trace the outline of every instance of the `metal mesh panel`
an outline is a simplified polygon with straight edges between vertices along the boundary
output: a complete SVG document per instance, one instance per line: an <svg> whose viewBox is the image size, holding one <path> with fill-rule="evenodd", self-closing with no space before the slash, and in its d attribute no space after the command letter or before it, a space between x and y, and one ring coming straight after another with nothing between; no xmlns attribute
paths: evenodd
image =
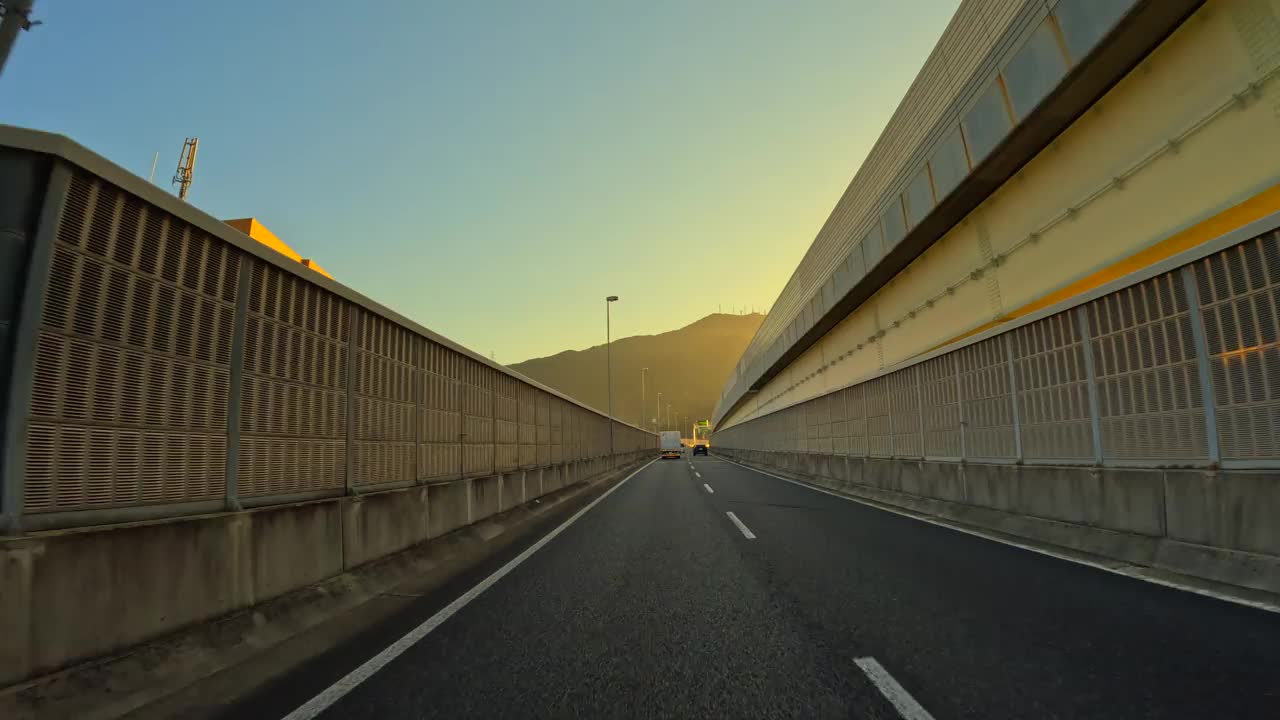
<svg viewBox="0 0 1280 720"><path fill-rule="evenodd" d="M238 476L241 496L256 496L339 488L345 484L347 416L347 346L350 306L338 297L280 269L258 261L253 262L246 330L240 416L241 442Z"/></svg>
<svg viewBox="0 0 1280 720"><path fill-rule="evenodd" d="M849 431L847 419L847 390L840 390L830 395L831 434L832 454L843 455L849 454Z"/></svg>
<svg viewBox="0 0 1280 720"><path fill-rule="evenodd" d="M894 457L920 457L922 453L920 406L919 388L916 375L917 367L909 367L888 375L893 437L892 445Z"/></svg>
<svg viewBox="0 0 1280 720"><path fill-rule="evenodd" d="M521 383L518 389L518 462L521 467L535 467L537 459L536 442L537 438L536 421L536 396L537 390L531 386Z"/></svg>
<svg viewBox="0 0 1280 720"><path fill-rule="evenodd" d="M961 349L955 353L963 408L965 453L968 458L1016 459L1017 452L1013 413L1013 399L1010 384L1009 365L1004 336L989 339Z"/></svg>
<svg viewBox="0 0 1280 720"><path fill-rule="evenodd" d="M793 435L790 450L797 452L804 453L808 451L808 441L810 429L809 424L810 417L807 403L801 403L794 406L791 410L793 418Z"/></svg>
<svg viewBox="0 0 1280 720"><path fill-rule="evenodd" d="M417 478L417 454L415 389L417 356L424 341L408 330L361 309L357 313L354 399L353 482L358 485L411 481Z"/></svg>
<svg viewBox="0 0 1280 720"><path fill-rule="evenodd" d="M580 459L577 443L577 433L576 429L578 409L573 404L565 403L562 412L562 419L563 457L566 462Z"/></svg>
<svg viewBox="0 0 1280 720"><path fill-rule="evenodd" d="M816 452L818 433L818 414L815 409L813 399L799 405L801 417L803 418L803 431L800 437L799 452Z"/></svg>
<svg viewBox="0 0 1280 720"><path fill-rule="evenodd" d="M598 425L598 417L593 414L584 411L579 413L577 431L579 442L579 454L581 458L588 459L596 456L597 446L597 437L596 432Z"/></svg>
<svg viewBox="0 0 1280 720"><path fill-rule="evenodd" d="M426 339L421 362L418 436L419 446L419 472L425 479L436 479L459 476L462 471L462 460L460 440L461 427L460 386L458 379L461 358L457 353L435 342Z"/></svg>
<svg viewBox="0 0 1280 720"><path fill-rule="evenodd" d="M949 354L929 360L919 366L921 396L924 415L923 419L925 432L925 455L935 457L954 458L962 456L961 429L961 413L954 355Z"/></svg>
<svg viewBox="0 0 1280 720"><path fill-rule="evenodd" d="M813 400L809 411L813 414L815 421L816 434L810 442L809 453L831 454L833 450L831 435L831 424L830 395L823 395Z"/></svg>
<svg viewBox="0 0 1280 720"><path fill-rule="evenodd" d="M1176 274L1167 274L1098 299L1087 305L1098 395L1104 457L1154 459L1207 457L1205 416L1185 290Z"/></svg>
<svg viewBox="0 0 1280 720"><path fill-rule="evenodd" d="M1083 345L1073 311L1067 311L1014 330L1012 337L1024 455L1027 459L1093 459L1094 455Z"/></svg>
<svg viewBox="0 0 1280 720"><path fill-rule="evenodd" d="M148 503L206 500L222 497L224 490L229 364L239 253L186 223L99 180L80 173L73 175L56 235L48 292L38 333L26 456L25 511L35 513Z"/></svg>
<svg viewBox="0 0 1280 720"><path fill-rule="evenodd" d="M562 417L566 403L562 399L552 397L550 401L549 410L550 436L550 462L555 465L564 461ZM628 434L628 447L634 442L634 438Z"/></svg>
<svg viewBox="0 0 1280 720"><path fill-rule="evenodd" d="M550 466L550 410L549 405L551 396L541 391L537 391L535 395L536 399L536 462L538 466Z"/></svg>
<svg viewBox="0 0 1280 720"><path fill-rule="evenodd" d="M1222 457L1226 460L1280 459L1280 311L1280 241L1273 232L1211 256L1196 264L1194 270L1200 297L1212 374Z"/></svg>
<svg viewBox="0 0 1280 720"><path fill-rule="evenodd" d="M846 425L849 437L849 454L855 456L864 456L868 454L868 444L866 408L864 394L867 385L863 384L845 389Z"/></svg>
<svg viewBox="0 0 1280 720"><path fill-rule="evenodd" d="M597 418L592 414L580 413L578 419L578 425L576 429L579 443L579 454L582 459L588 459L596 456L597 440L596 430L597 426Z"/></svg>
<svg viewBox="0 0 1280 720"><path fill-rule="evenodd" d="M880 457L891 457L893 453L893 438L890 408L890 388L888 376L882 376L873 379L864 384L867 439L870 455Z"/></svg>
<svg viewBox="0 0 1280 720"><path fill-rule="evenodd" d="M468 475L494 472L493 389L495 372L490 368L468 357L461 356L461 397L463 417L464 471Z"/></svg>
<svg viewBox="0 0 1280 720"><path fill-rule="evenodd" d="M519 466L518 449L518 423L517 390L518 380L500 374L497 378L497 389L495 401L496 467L498 471L508 471L513 470Z"/></svg>

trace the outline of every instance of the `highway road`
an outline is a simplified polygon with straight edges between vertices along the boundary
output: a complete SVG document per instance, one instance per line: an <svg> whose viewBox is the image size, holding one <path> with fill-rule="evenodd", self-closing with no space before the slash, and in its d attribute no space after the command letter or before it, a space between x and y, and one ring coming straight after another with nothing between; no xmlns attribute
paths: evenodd
<svg viewBox="0 0 1280 720"><path fill-rule="evenodd" d="M546 537L536 538L423 599L412 617L368 633L228 708L227 717L352 718L641 717L828 718L1274 718L1280 716L1280 616L1098 570L890 513L762 474L714 457L653 462Z"/></svg>

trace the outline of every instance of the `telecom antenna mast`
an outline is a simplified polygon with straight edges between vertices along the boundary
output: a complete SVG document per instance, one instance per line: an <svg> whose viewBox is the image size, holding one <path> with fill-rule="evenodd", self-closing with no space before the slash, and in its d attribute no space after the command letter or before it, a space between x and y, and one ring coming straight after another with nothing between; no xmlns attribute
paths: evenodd
<svg viewBox="0 0 1280 720"><path fill-rule="evenodd" d="M178 198L185 201L192 182L199 140L193 137L189 137L185 139L176 170L172 183L178 186Z"/></svg>

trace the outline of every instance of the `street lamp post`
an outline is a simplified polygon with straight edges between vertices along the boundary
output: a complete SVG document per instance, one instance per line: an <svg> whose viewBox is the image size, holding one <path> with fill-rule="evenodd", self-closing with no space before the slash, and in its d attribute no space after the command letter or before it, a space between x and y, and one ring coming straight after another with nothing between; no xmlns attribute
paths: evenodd
<svg viewBox="0 0 1280 720"><path fill-rule="evenodd" d="M655 430L663 430L661 421L662 415L662 392L657 392L657 406L654 420Z"/></svg>
<svg viewBox="0 0 1280 720"><path fill-rule="evenodd" d="M618 296L611 295L606 298L606 343L607 365L608 407L610 438L610 451L611 467L616 465L616 459L614 447L614 415L612 403L611 344L611 320L610 307L612 303L618 301Z"/></svg>
<svg viewBox="0 0 1280 720"><path fill-rule="evenodd" d="M639 427L643 429L646 425L643 417L646 413L645 404L645 399L646 391L645 382L648 369L647 367L642 369L642 399L640 411L641 415L639 422Z"/></svg>

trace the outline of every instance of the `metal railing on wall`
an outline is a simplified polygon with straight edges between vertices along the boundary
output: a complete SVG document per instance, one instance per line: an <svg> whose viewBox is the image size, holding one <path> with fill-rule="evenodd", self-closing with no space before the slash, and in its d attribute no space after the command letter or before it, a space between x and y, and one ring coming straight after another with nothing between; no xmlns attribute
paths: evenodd
<svg viewBox="0 0 1280 720"><path fill-rule="evenodd" d="M609 457L609 418L497 365L304 268L279 260L229 228L59 137L0 127L23 150L47 154L50 171L30 249L13 339L5 427L3 494L4 532L94 524L295 501L483 476ZM616 455L657 448L656 435L613 420Z"/></svg>
<svg viewBox="0 0 1280 720"><path fill-rule="evenodd" d="M975 337L956 347L936 351L867 379L716 432L714 445L731 449L947 461L1136 467L1280 468L1280 232L1280 214L1275 214L1125 278Z"/></svg>

